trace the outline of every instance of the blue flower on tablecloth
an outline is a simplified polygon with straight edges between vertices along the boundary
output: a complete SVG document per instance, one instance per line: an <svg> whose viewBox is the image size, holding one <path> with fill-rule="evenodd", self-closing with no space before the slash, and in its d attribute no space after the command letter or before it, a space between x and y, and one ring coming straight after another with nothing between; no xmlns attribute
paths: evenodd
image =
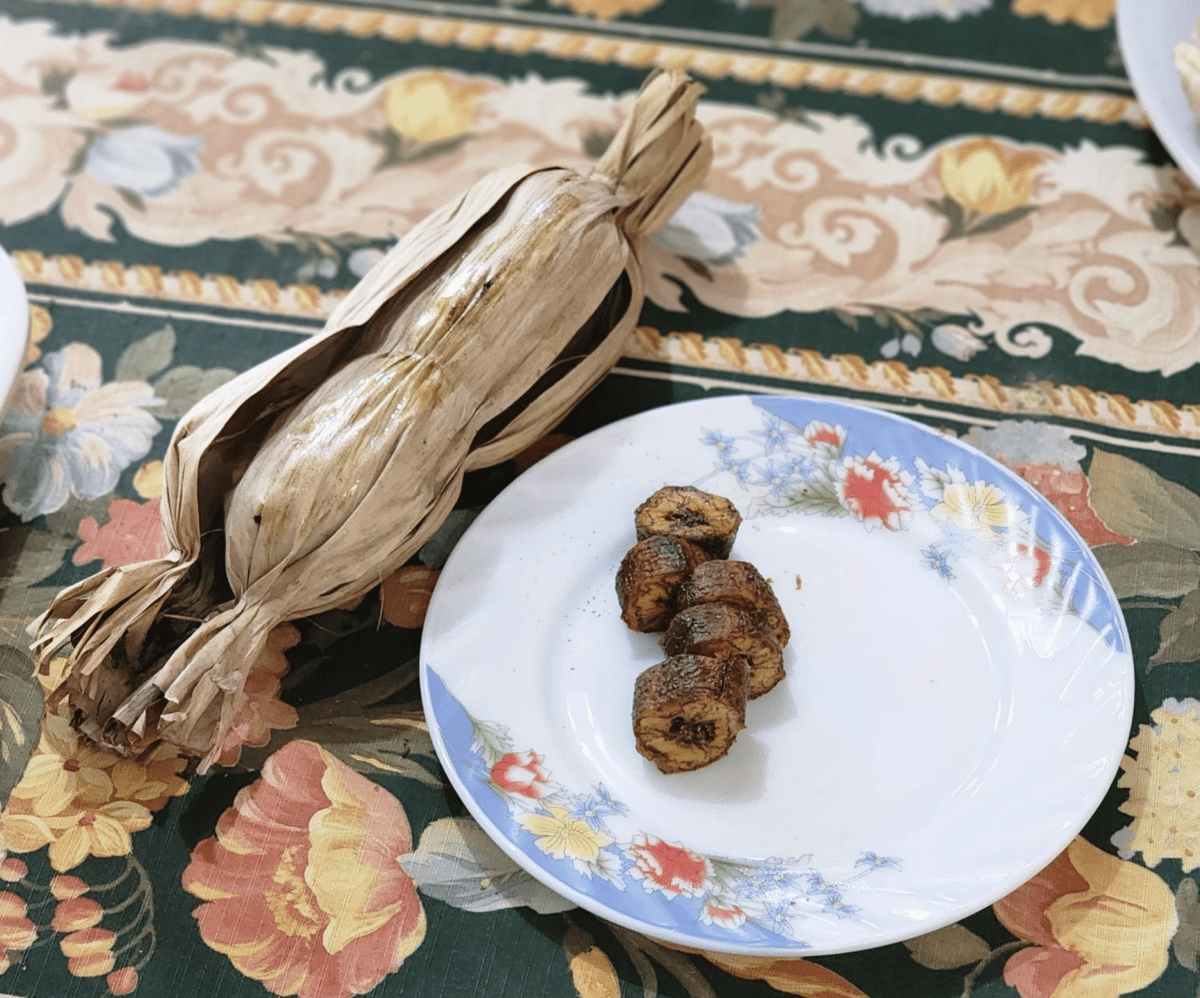
<svg viewBox="0 0 1200 998"><path fill-rule="evenodd" d="M689 197L663 229L651 237L652 241L678 256L717 266L731 263L743 254L746 248L760 241L762 237L756 225L762 213L758 205L730 201L705 191L697 191Z"/></svg>
<svg viewBox="0 0 1200 998"><path fill-rule="evenodd" d="M72 495L86 499L97 499L113 491L123 470L147 455L161 424L143 407L163 404L146 381L101 383L101 356L88 344L72 343L43 357L39 367L22 373L15 384L0 430L0 475L4 504L25 521L61 509Z"/></svg>
<svg viewBox="0 0 1200 998"><path fill-rule="evenodd" d="M199 169L198 155L203 145L202 138L178 135L150 125L138 125L113 131L98 137L88 146L84 168L87 173L104 183L148 197L162 196L174 190L182 180Z"/></svg>
<svg viewBox="0 0 1200 998"><path fill-rule="evenodd" d="M937 16L952 22L965 14L975 14L992 7L992 0L855 0L869 14L904 20L909 20Z"/></svg>

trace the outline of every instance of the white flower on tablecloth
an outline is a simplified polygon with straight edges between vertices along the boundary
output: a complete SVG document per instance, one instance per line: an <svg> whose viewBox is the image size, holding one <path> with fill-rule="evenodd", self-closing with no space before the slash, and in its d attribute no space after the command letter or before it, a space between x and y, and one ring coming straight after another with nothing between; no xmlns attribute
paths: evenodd
<svg viewBox="0 0 1200 998"><path fill-rule="evenodd" d="M75 113L86 117L98 119L131 114L147 102L153 90L153 83L146 74L126 69L118 71L78 71L65 84L63 95L68 107Z"/></svg>
<svg viewBox="0 0 1200 998"><path fill-rule="evenodd" d="M0 431L0 475L4 504L25 521L62 508L71 495L90 500L112 493L123 470L146 455L161 424L142 407L162 404L145 381L101 383L101 357L89 344L73 343L44 357L40 367L22 373L15 384Z"/></svg>
<svg viewBox="0 0 1200 998"><path fill-rule="evenodd" d="M966 361L987 347L986 343L967 328L954 323L945 323L935 327L930 334L930 340L936 349L961 361Z"/></svg>
<svg viewBox="0 0 1200 998"><path fill-rule="evenodd" d="M950 21L956 20L964 14L975 14L992 7L992 0L856 0L866 12L874 15L907 20L937 16Z"/></svg>
<svg viewBox="0 0 1200 998"><path fill-rule="evenodd" d="M758 205L731 201L705 191L697 191L689 197L663 229L651 237L654 242L679 256L717 266L731 263L743 254L746 248L762 239L757 226L761 213Z"/></svg>
<svg viewBox="0 0 1200 998"><path fill-rule="evenodd" d="M360 278L365 276L385 255L384 251L371 247L364 247L353 251L348 257L346 263L351 273Z"/></svg>
<svg viewBox="0 0 1200 998"><path fill-rule="evenodd" d="M92 176L105 183L151 197L162 196L174 190L182 180L199 169L198 155L204 143L201 138L178 135L150 125L140 125L112 131L95 139L88 148L84 169Z"/></svg>
<svg viewBox="0 0 1200 998"><path fill-rule="evenodd" d="M880 348L881 355L890 360L896 358L902 351L915 357L920 353L922 346L922 341L920 337L910 332L901 337L896 337L884 343Z"/></svg>

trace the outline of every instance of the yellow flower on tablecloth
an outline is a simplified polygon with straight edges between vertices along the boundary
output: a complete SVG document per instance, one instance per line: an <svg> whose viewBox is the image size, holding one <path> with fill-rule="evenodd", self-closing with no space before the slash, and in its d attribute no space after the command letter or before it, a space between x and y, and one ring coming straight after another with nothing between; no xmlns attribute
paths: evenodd
<svg viewBox="0 0 1200 998"><path fill-rule="evenodd" d="M658 6L663 0L550 0L553 6L568 7L573 13L605 19L609 19L626 14L639 14Z"/></svg>
<svg viewBox="0 0 1200 998"><path fill-rule="evenodd" d="M944 488L941 501L929 511L934 518L961 528L988 532L997 527L1011 527L1023 521L1023 513L1018 507L1006 501L1005 493L994 485L981 481L970 483L948 482Z"/></svg>
<svg viewBox="0 0 1200 998"><path fill-rule="evenodd" d="M992 907L998 919L1017 938L1035 944L1010 956L1004 968L1004 981L1016 989L1022 998L1113 998L1142 990L1161 975L1168 965L1170 944L1178 924L1173 893L1163 880L1144 867L1112 856L1079 837L1044 870Z"/></svg>
<svg viewBox="0 0 1200 998"><path fill-rule="evenodd" d="M758 957L711 952L703 952L707 960L719 968L736 977L750 980L761 979L777 991L788 994L802 995L806 998L868 998L863 991L833 971L806 959L784 959L772 957Z"/></svg>
<svg viewBox="0 0 1200 998"><path fill-rule="evenodd" d="M1128 745L1134 754L1124 756L1118 786L1129 790L1129 798L1118 808L1135 819L1130 825L1112 837L1124 856L1140 852L1145 863L1153 868L1164 858L1179 859L1186 874L1200 865L1200 702L1191 697L1180 701L1169 697L1159 708L1151 712L1153 726L1143 724Z"/></svg>
<svg viewBox="0 0 1200 998"><path fill-rule="evenodd" d="M938 163L940 179L947 194L964 209L986 215L1003 213L1027 205L1032 194L1032 174L1044 161L1038 153L1008 149L990 137L982 137L940 150Z"/></svg>
<svg viewBox="0 0 1200 998"><path fill-rule="evenodd" d="M569 859L586 863L597 858L601 849L611 844L615 840L609 834L594 829L584 820L571 817L565 807L551 806L544 812L528 813L518 816L516 820L536 837L535 843L540 850L556 859Z"/></svg>
<svg viewBox="0 0 1200 998"><path fill-rule="evenodd" d="M153 499L161 497L163 488L163 462L159 460L153 460L142 465L134 475L133 484L135 491L144 499Z"/></svg>
<svg viewBox="0 0 1200 998"><path fill-rule="evenodd" d="M171 798L187 792L188 782L178 775L186 763L176 752L162 745L138 757L127 758L105 750L78 735L64 718L49 712L43 717L41 738L0 820L4 844L13 852L24 853L48 846L51 864L56 871L70 870L89 856L117 856L129 853L132 833L149 827L153 814Z"/></svg>
<svg viewBox="0 0 1200 998"><path fill-rule="evenodd" d="M1108 24L1115 14L1116 0L1013 0L1012 9L1013 14L1024 17L1041 16L1056 24L1072 22L1086 28L1101 28Z"/></svg>
<svg viewBox="0 0 1200 998"><path fill-rule="evenodd" d="M429 70L407 74L393 80L387 87L385 99L385 116L389 125L404 139L421 142L438 142L456 138L466 133L471 125L478 100L485 89L481 84L473 83L441 70Z"/></svg>
<svg viewBox="0 0 1200 998"><path fill-rule="evenodd" d="M22 364L26 368L40 358L41 352L39 345L53 329L53 320L50 312L45 307L35 304L30 304L29 309L30 315L29 336Z"/></svg>

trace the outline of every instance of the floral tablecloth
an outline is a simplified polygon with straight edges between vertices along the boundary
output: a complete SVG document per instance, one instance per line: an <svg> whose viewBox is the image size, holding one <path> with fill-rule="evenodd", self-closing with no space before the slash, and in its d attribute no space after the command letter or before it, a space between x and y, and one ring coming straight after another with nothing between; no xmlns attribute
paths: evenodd
<svg viewBox="0 0 1200 998"><path fill-rule="evenodd" d="M1200 976L1200 388L1200 195L1168 161L1125 79L1109 0L326 0L1 0L0 5L0 238L29 285L31 340L0 431L0 792L0 992L21 996L210 995L683 996L1114 998L1122 993L1193 998ZM1094 547L1126 610L1137 668L1137 701L1127 754L1111 792L1081 835L1036 878L984 912L910 942L843 956L779 960L680 951L604 922L550 895L493 848L450 789L434 757L415 682L420 629L440 569L462 529L507 482L564 442L617 418L673 401L747 391L813 394L885 407L954 434L1000 460L1040 490ZM588 163L606 146L650 67L684 67L708 87L700 111L717 153L708 184L645 249L649 300L620 365L556 430L513 462L469 476L458 508L435 539L360 604L280 627L254 670L218 769L201 777L169 748L126 759L91 746L42 702L51 678L32 674L25 628L58 589L99 569L161 554L162 455L175 422L202 394L318 329L338 299L416 220L490 170L516 162ZM514 750L496 762L494 779L535 799L543 760ZM642 871L655 890L685 892L705 871L696 864Z"/></svg>

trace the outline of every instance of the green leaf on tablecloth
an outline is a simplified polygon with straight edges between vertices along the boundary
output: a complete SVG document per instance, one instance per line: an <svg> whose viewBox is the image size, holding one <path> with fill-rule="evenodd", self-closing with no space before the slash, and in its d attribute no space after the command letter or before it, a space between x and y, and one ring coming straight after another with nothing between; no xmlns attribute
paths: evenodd
<svg viewBox="0 0 1200 998"><path fill-rule="evenodd" d="M122 187L114 188L124 201L137 211L145 211L145 202L141 194L133 189Z"/></svg>
<svg viewBox="0 0 1200 998"><path fill-rule="evenodd" d="M1178 607L1172 610L1160 623L1160 642L1158 650L1149 658L1148 667L1164 664L1186 662L1200 660L1200 590L1194 590L1183 598Z"/></svg>
<svg viewBox="0 0 1200 998"><path fill-rule="evenodd" d="M914 961L924 967L935 970L948 970L976 964L990 956L991 948L988 943L961 924L952 924L941 929L917 937L904 942Z"/></svg>
<svg viewBox="0 0 1200 998"><path fill-rule="evenodd" d="M1117 454L1096 449L1093 454L1088 473L1091 505L1103 523L1113 532L1147 542L1152 541L1190 550L1200 550L1200 496L1186 488L1159 475L1144 465Z"/></svg>
<svg viewBox="0 0 1200 998"><path fill-rule="evenodd" d="M1176 911L1179 923L1172 944L1174 955L1181 965L1192 971L1200 970L1200 887L1194 879L1188 877L1181 881L1175 893Z"/></svg>
<svg viewBox="0 0 1200 998"><path fill-rule="evenodd" d="M425 827L415 852L397 859L422 893L460 909L477 913L527 906L540 914L551 914L573 909L575 905L547 888L512 861L484 832L476 822L465 818L441 818Z"/></svg>
<svg viewBox="0 0 1200 998"><path fill-rule="evenodd" d="M0 638L0 803L6 803L11 792L20 780L30 756L39 739L40 723L44 706L41 689L35 678L34 665L24 646Z"/></svg>
<svg viewBox="0 0 1200 998"><path fill-rule="evenodd" d="M202 369L192 365L182 365L166 371L153 385L155 394L164 401L164 405L155 408L154 413L159 419L179 419L202 398L235 377L237 372L226 368Z"/></svg>
<svg viewBox="0 0 1200 998"><path fill-rule="evenodd" d="M1113 587L1119 600L1135 596L1146 596L1174 599L1185 595L1200 586L1200 556L1189 550L1151 541L1132 545L1118 544L1103 545L1093 548L1093 552Z"/></svg>
<svg viewBox="0 0 1200 998"><path fill-rule="evenodd" d="M80 540L73 528L70 535L50 530L42 530L22 525L9 527L4 531L5 541L0 553L0 578L4 589L21 589L33 586L52 575L61 567L68 551ZM75 527L80 521L74 520Z"/></svg>
<svg viewBox="0 0 1200 998"><path fill-rule="evenodd" d="M831 311L835 318L851 329L857 332L859 325L859 316L854 313L842 308L833 308Z"/></svg>
<svg viewBox="0 0 1200 998"><path fill-rule="evenodd" d="M789 41L805 37L814 30L820 30L830 37L846 40L851 39L859 22L860 14L856 5L849 0L748 0L747 6L774 8L771 27L771 37L776 40Z"/></svg>
<svg viewBox="0 0 1200 998"><path fill-rule="evenodd" d="M1022 205L1007 211L983 216L980 220L970 225L964 235L970 236L994 232L1016 223L1037 209L1037 205Z"/></svg>
<svg viewBox="0 0 1200 998"><path fill-rule="evenodd" d="M171 325L167 324L161 329L129 345L121 354L116 364L115 381L146 381L163 371L170 365L173 359L177 341L176 333Z"/></svg>

